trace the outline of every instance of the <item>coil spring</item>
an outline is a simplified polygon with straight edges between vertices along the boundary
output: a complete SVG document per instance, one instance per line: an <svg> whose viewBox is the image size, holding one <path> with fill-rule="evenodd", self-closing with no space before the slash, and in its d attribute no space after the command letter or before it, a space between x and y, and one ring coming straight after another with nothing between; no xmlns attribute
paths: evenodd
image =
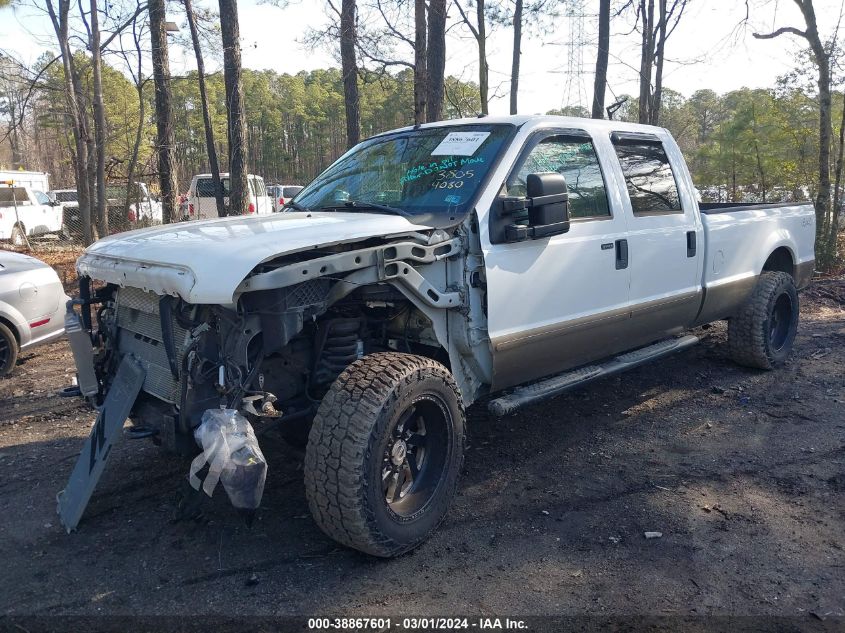
<svg viewBox="0 0 845 633"><path fill-rule="evenodd" d="M326 322L325 326L323 342L314 371L314 382L319 385L334 381L341 372L358 358L360 336L362 324L361 319L355 318L339 318Z"/></svg>

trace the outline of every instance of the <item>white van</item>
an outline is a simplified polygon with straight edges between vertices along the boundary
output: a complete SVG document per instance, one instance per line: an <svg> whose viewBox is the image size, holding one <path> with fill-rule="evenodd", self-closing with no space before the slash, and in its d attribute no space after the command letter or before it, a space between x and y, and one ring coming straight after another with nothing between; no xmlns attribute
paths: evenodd
<svg viewBox="0 0 845 633"><path fill-rule="evenodd" d="M198 174L192 179L188 194L188 214L186 219L202 219L218 217L214 192L214 187L211 174ZM255 214L260 215L272 213L273 209L272 200L268 194L263 178L252 174L248 174L249 192L249 202L247 214ZM230 185L229 173L220 173L224 195L224 204L229 205Z"/></svg>

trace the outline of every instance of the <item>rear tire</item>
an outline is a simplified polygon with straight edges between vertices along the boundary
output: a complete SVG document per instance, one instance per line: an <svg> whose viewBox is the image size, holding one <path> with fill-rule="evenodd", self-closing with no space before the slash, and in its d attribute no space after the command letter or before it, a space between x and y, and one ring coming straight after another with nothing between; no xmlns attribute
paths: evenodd
<svg viewBox="0 0 845 633"><path fill-rule="evenodd" d="M18 342L12 331L4 324L0 322L0 378L9 374L15 366L18 355Z"/></svg>
<svg viewBox="0 0 845 633"><path fill-rule="evenodd" d="M462 400L454 379L443 365L422 356L394 353L376 353L358 360L341 373L323 399L313 422L306 451L304 470L306 495L314 520L326 534L343 545L377 556L392 557L407 552L422 543L444 518L455 492L462 464L465 439L465 418Z"/></svg>
<svg viewBox="0 0 845 633"><path fill-rule="evenodd" d="M731 358L738 364L749 367L768 370L785 361L790 354L797 330L799 318L799 300L792 276L783 272L762 272L752 292L740 309L729 321L728 330L728 341Z"/></svg>

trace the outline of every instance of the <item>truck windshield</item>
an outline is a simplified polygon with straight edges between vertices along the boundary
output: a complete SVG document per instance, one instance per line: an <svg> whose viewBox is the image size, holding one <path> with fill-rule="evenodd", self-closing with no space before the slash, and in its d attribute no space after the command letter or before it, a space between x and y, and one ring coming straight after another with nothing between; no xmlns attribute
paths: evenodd
<svg viewBox="0 0 845 633"><path fill-rule="evenodd" d="M359 208L364 212L378 211L377 207L366 207L370 204L398 208L411 215L439 213L462 214L468 210L488 172L495 163L506 139L513 128L509 125L488 125L478 124L413 130L366 141L343 156L297 195L296 203L311 210L352 210Z"/></svg>

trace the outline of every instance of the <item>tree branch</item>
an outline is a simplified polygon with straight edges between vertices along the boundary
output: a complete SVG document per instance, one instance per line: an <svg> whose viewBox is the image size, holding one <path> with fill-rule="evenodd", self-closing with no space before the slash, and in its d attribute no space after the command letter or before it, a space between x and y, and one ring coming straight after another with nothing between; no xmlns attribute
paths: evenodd
<svg viewBox="0 0 845 633"><path fill-rule="evenodd" d="M461 5L457 0L455 0L454 4L458 9L461 15L463 20L477 41L479 38L479 33L478 29L474 26L468 18Z"/></svg>
<svg viewBox="0 0 845 633"><path fill-rule="evenodd" d="M771 33L764 34L756 33L751 33L755 39L772 39L787 33L799 36L806 39L807 37L807 33L796 28L792 27L782 27Z"/></svg>

